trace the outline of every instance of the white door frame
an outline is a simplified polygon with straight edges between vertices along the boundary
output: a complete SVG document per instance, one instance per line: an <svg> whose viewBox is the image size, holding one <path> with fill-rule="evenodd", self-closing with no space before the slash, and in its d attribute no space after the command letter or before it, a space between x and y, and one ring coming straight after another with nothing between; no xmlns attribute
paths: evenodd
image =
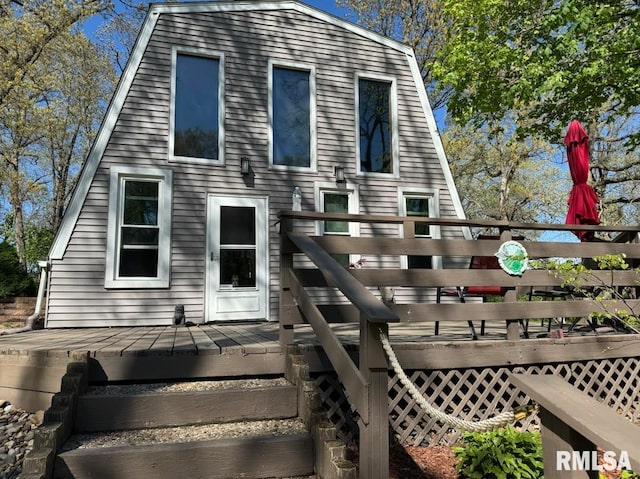
<svg viewBox="0 0 640 479"><path fill-rule="evenodd" d="M207 197L207 209L205 267L205 322L239 320L268 319L269 311L269 263L268 196L244 196L209 193ZM220 285L220 240L219 231L221 206L255 207L256 231L255 247L256 251L256 287L231 287L227 285Z"/></svg>

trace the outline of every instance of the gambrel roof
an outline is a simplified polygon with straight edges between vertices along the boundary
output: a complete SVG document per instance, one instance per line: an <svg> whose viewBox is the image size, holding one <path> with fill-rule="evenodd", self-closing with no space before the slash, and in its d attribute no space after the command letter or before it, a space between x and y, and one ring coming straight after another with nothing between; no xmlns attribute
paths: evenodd
<svg viewBox="0 0 640 479"><path fill-rule="evenodd" d="M81 172L76 188L50 251L50 259L62 259L97 169L142 59L159 17L164 14L192 14L203 13L269 11L288 10L300 13L343 29L406 55L438 158L458 217L464 218L464 214L446 158L416 59L411 48L397 41L370 31L332 15L296 1L286 0L284 1L225 1L201 3L175 3L155 4L151 6L98 133L94 143Z"/></svg>

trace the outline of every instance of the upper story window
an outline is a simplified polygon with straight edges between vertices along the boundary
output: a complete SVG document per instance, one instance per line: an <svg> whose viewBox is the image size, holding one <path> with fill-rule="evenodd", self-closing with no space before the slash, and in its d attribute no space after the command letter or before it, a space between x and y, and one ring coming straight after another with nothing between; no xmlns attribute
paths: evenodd
<svg viewBox="0 0 640 479"><path fill-rule="evenodd" d="M118 167L111 168L105 288L132 288L169 287L169 267L171 215L171 170L166 170Z"/></svg>
<svg viewBox="0 0 640 479"><path fill-rule="evenodd" d="M359 166L358 171L362 173L374 173L399 175L397 146L396 93L395 80L389 79L366 78L358 76L357 81L357 145Z"/></svg>
<svg viewBox="0 0 640 479"><path fill-rule="evenodd" d="M223 55L210 53L192 49L173 48L173 66L170 141L170 159L174 161L187 161L211 164L222 164L224 160L224 100Z"/></svg>
<svg viewBox="0 0 640 479"><path fill-rule="evenodd" d="M274 167L282 167L306 169L315 169L315 72L313 67L282 65L277 65L270 63L269 70L270 74L269 89L270 149L270 165Z"/></svg>
<svg viewBox="0 0 640 479"><path fill-rule="evenodd" d="M401 189L400 194L400 213L402 216L415 217L439 217L438 212L439 204L437 193L433 191L423 190L411 190ZM402 267L411 269L428 268L436 268L440 258L434 258L430 256L412 256L403 257L402 262ZM439 227L421 223L415 223L413 234L414 238L440 238ZM407 236L406 231L403 235Z"/></svg>

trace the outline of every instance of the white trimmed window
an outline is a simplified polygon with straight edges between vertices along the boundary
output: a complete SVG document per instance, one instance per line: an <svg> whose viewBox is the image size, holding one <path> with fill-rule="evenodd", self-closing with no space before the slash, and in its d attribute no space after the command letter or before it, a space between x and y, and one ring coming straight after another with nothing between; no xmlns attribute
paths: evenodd
<svg viewBox="0 0 640 479"><path fill-rule="evenodd" d="M316 171L316 100L315 67L288 63L282 64L269 61L268 91L269 139L269 165L273 168L280 168Z"/></svg>
<svg viewBox="0 0 640 479"><path fill-rule="evenodd" d="M392 78L357 74L355 82L356 100L356 132L357 170L358 174L387 175L399 176L399 161L397 107L397 93L396 80Z"/></svg>
<svg viewBox="0 0 640 479"><path fill-rule="evenodd" d="M401 188L399 192L399 213L401 216L416 217L430 217L434 218L439 217L439 199L436 191L432 190L414 189L409 189ZM415 256L403 256L401 259L401 267L407 269L424 269L439 268L440 257L422 256ZM436 239L440 237L439 227L422 223L414 223L414 238L429 238Z"/></svg>
<svg viewBox="0 0 640 479"><path fill-rule="evenodd" d="M110 174L108 233L106 259L105 288L165 288L169 286L170 258L172 174L171 170L124 167L112 167Z"/></svg>
<svg viewBox="0 0 640 479"><path fill-rule="evenodd" d="M340 213L357 214L359 210L359 203L357 185L349 185L339 188L334 184L328 183L318 183L315 185L316 195L316 210L320 212L331 213ZM316 224L316 234L324 235L359 236L359 223L342 221L318 221ZM341 264L346 266L357 261L356 255L342 254L334 254L333 257Z"/></svg>
<svg viewBox="0 0 640 479"><path fill-rule="evenodd" d="M200 49L173 47L172 52L171 107L170 116L169 155L170 161L178 161L219 165L224 164L224 54Z"/></svg>

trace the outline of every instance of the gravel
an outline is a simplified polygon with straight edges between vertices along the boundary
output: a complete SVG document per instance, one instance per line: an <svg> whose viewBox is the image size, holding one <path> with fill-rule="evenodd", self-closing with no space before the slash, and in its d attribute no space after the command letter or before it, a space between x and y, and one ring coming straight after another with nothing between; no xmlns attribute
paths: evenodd
<svg viewBox="0 0 640 479"><path fill-rule="evenodd" d="M200 391L222 389L228 388L243 389L255 388L273 386L286 386L290 384L285 378L277 378L273 379L253 379L231 380L201 381L196 381L169 383L125 384L89 387L85 395L94 395L117 396L124 395L145 394L155 392L177 392Z"/></svg>
<svg viewBox="0 0 640 479"><path fill-rule="evenodd" d="M176 442L185 442L231 438L255 437L265 435L287 435L307 432L304 423L298 419L248 421L231 423L198 425L145 429L73 435L63 446L63 451L91 448L136 445L145 445ZM291 385L283 377L273 379L249 379L138 384L121 384L89 387L85 394L97 396L117 396L156 393L174 393L223 389L247 389Z"/></svg>
<svg viewBox="0 0 640 479"><path fill-rule="evenodd" d="M21 470L23 461L26 454L33 448L34 438L34 430L42 423L44 416L44 411L38 411L34 414L15 407L7 401L0 399L0 479L7 479L17 477Z"/></svg>
<svg viewBox="0 0 640 479"><path fill-rule="evenodd" d="M72 436L64 445L63 451L82 449L133 445L137 446L176 442L192 442L197 441L236 438L257 437L266 435L275 436L281 436L291 434L302 434L307 432L304 423L298 419L282 420L249 421L245 422L188 426L120 431L106 433L80 434Z"/></svg>

